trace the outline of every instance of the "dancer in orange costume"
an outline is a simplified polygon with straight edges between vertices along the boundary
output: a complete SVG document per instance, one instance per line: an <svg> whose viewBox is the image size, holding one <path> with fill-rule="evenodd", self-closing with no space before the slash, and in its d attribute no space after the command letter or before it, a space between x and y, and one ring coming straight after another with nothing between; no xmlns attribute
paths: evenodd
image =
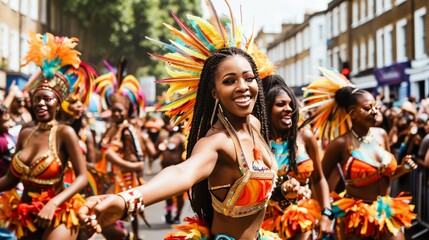
<svg viewBox="0 0 429 240"><path fill-rule="evenodd" d="M26 64L32 61L41 67L41 71L30 82L28 88L32 92L31 99L37 122L36 126L24 128L20 133L16 147L16 153L12 160L10 170L6 175L0 179L0 191L14 188L20 180L24 184L24 190L21 197L13 190L5 193L0 196L1 207L0 220L13 230L19 239L76 239L79 225L75 212L84 204L84 197L77 193L86 185L86 167L79 148L77 135L71 127L57 123L56 118L61 106L61 102L68 96L71 86L77 77L73 71L80 64L79 53L74 48L78 41L76 38L56 37L48 33L43 35L32 33L29 40L30 46L25 60ZM66 189L63 182L65 168L69 159L76 176L75 181Z"/></svg>

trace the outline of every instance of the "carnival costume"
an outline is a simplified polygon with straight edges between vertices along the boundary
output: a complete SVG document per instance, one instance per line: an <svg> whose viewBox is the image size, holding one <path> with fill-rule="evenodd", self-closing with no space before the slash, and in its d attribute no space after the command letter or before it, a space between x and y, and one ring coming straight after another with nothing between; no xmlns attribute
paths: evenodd
<svg viewBox="0 0 429 240"><path fill-rule="evenodd" d="M13 157L10 170L12 174L21 180L24 186L24 191L26 186L36 187L41 188L39 192L25 192L20 197L15 189L5 192L0 195L0 220L2 225L6 225L9 229L14 231L17 237L20 238L38 230L34 223L38 213L47 203L53 197L64 189L63 179L64 175L65 167L58 155L56 141L58 123L54 120L48 123L39 123L35 129L24 142L23 149L27 146L28 141L32 138L37 129L50 129L49 138L49 147L48 151L29 165L21 161L19 156L22 150L16 153ZM29 51L24 59L25 63L33 62L40 66L42 70L27 84L27 89L31 92L35 92L39 90L48 90L54 93L60 102L66 98L69 93L70 88L76 80L77 76L73 70L79 66L80 61L79 57L80 53L73 49L79 40L75 38L55 37L49 33L43 35L39 34L31 33L29 43ZM70 199L57 207L52 224L54 228L63 223L69 229L78 227L79 223L76 213L85 201L82 195L76 194Z"/></svg>
<svg viewBox="0 0 429 240"><path fill-rule="evenodd" d="M167 63L166 70L170 77L155 82L171 85L166 93L171 97L175 92L181 95L177 98L159 109L165 111L175 124L186 122L185 131L189 129L193 115L193 111L202 70L206 59L214 54L217 50L227 47L234 47L243 49L251 55L255 54L254 59L259 68L261 60L257 57L260 52L253 43L253 36L246 42L242 33L241 25L237 23L232 15L232 10L226 0L231 16L220 19L212 3L208 0L208 5L212 15L209 21L196 16L187 15L191 29L171 11L172 16L181 29L181 31L167 24L163 23L176 38L168 44L150 38L146 38L163 46L169 52L163 55L150 53L151 56ZM212 204L214 211L235 218L251 215L264 209L275 183L276 174L270 168L260 172L251 171L244 158L241 147L234 130L219 110L218 118L224 126L234 143L242 177L235 182L226 186L213 186L209 189L212 195ZM166 235L166 239L211 239L210 231L200 219L188 219L189 224L176 226L181 232ZM215 197L211 192L222 188L229 188L226 199L222 200ZM229 236L217 236L213 239L233 239ZM255 149L254 154L256 160L259 151ZM252 126L251 133L255 132ZM270 239L276 239L277 235L272 234L276 237ZM264 67L269 68L271 64ZM262 53L261 57L266 57Z"/></svg>
<svg viewBox="0 0 429 240"><path fill-rule="evenodd" d="M278 172L279 179L268 206L267 208L266 217L262 226L264 229L277 232L282 239L287 239L292 237L299 233L303 233L309 231L315 227L316 223L321 218L321 209L319 203L314 199L287 199L283 194L281 188L282 183L290 178L294 178L298 180L302 186L308 187L309 179L314 169L313 162L306 151L305 146L301 143L297 143L297 153L296 157L297 173L289 168L290 165L288 141L275 141L271 140L270 145L273 150L280 170Z"/></svg>
<svg viewBox="0 0 429 240"><path fill-rule="evenodd" d="M345 86L352 86L348 80L343 76L333 71L323 68L319 68L323 75L322 78L310 84L304 91L304 100L305 107L301 110L305 111L313 108L317 108L314 120L314 129L320 128L317 133L320 139L331 140L347 131L351 131L355 139L361 142L360 147L350 146L349 150L350 156L346 163L341 170L345 177L346 185L358 187L368 186L383 177L391 177L395 172L398 165L394 156L383 148L381 143L379 143L372 137L371 130L365 138L357 136L351 128L351 120L344 109L338 106L335 100L335 92ZM345 234L354 234L361 237L377 238L382 234L389 233L396 236L400 231L402 227L410 228L411 222L417 216L413 212L414 206L410 204L411 198L401 193L395 199L388 196L378 196L377 200L373 201L368 201L348 197L346 191L338 195L334 193L331 194L334 200L332 209L338 221L345 221ZM379 162L366 156L364 147L373 148L380 148L381 162Z"/></svg>
<svg viewBox="0 0 429 240"><path fill-rule="evenodd" d="M121 123L113 136L107 136L109 129L101 140L102 154L102 158L96 164L96 169L109 176L109 181L115 184L115 194L143 184L144 182L141 173L125 171L110 163L106 158L105 152L109 149L116 151L123 159L124 149L124 132L127 131L130 133L136 153L138 161L144 161L140 143L137 136L137 131L127 119ZM99 76L95 81L95 92L100 93L101 104L106 110L116 102L119 102L127 108L131 107L130 111L134 111L137 116L143 112L144 104L144 96L139 82L134 76L130 75L123 77L123 72L126 64L126 60L122 58L116 76L112 71L106 74Z"/></svg>

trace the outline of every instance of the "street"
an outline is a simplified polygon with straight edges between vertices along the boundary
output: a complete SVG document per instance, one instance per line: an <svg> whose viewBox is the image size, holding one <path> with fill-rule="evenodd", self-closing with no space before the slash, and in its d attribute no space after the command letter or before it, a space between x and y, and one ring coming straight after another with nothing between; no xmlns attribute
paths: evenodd
<svg viewBox="0 0 429 240"><path fill-rule="evenodd" d="M165 213L165 201L152 205L145 209L145 214L148 221L151 226L151 228L145 225L142 219L139 219L140 228L139 235L140 238L146 240L157 240L162 239L166 233L174 231L171 225L165 223L163 218ZM182 212L181 219L182 221L185 216L193 216L193 213L190 207L189 200L185 200L185 205ZM156 160L153 164L153 169L155 173L159 172L160 168L159 160ZM101 240L105 239L102 235L98 235L94 240ZM131 231L131 226L129 222L125 224L127 230ZM148 181L152 176L145 174L145 180Z"/></svg>

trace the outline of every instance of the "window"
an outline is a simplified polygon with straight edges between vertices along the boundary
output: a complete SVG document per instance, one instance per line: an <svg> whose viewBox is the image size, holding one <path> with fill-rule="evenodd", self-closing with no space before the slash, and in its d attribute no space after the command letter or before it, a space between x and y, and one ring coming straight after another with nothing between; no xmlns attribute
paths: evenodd
<svg viewBox="0 0 429 240"><path fill-rule="evenodd" d="M29 12L30 17L34 20L38 20L38 10L39 12L38 0L30 0L29 5L30 3L30 14Z"/></svg>
<svg viewBox="0 0 429 240"><path fill-rule="evenodd" d="M11 9L17 12L19 11L19 1L17 0L11 0L10 2L9 0L9 5Z"/></svg>
<svg viewBox="0 0 429 240"><path fill-rule="evenodd" d="M320 24L318 27L318 35L320 40L323 41L324 37L324 31L323 24Z"/></svg>
<svg viewBox="0 0 429 240"><path fill-rule="evenodd" d="M14 30L10 30L10 42L12 43L14 43L10 45L10 53L9 64L9 68L14 71L19 71L19 65L20 67L19 58L19 48L20 42L19 35L18 31Z"/></svg>
<svg viewBox="0 0 429 240"><path fill-rule="evenodd" d="M40 20L42 24L46 24L47 22L47 0L41 0L40 10L41 8L40 15Z"/></svg>
<svg viewBox="0 0 429 240"><path fill-rule="evenodd" d="M295 80L296 86L301 86L302 84L302 61L300 60L298 60L296 64L296 78Z"/></svg>
<svg viewBox="0 0 429 240"><path fill-rule="evenodd" d="M393 62L393 51L392 32L392 27L393 26L389 25L385 27L384 32L384 52L385 56L384 61L385 66L388 66L392 64Z"/></svg>
<svg viewBox="0 0 429 240"><path fill-rule="evenodd" d="M426 55L427 48L426 43L426 8L423 7L415 11L414 15L415 33L414 31L415 37L415 55L416 59L424 58Z"/></svg>
<svg viewBox="0 0 429 240"><path fill-rule="evenodd" d="M397 6L405 2L407 0L395 0L395 3Z"/></svg>
<svg viewBox="0 0 429 240"><path fill-rule="evenodd" d="M362 1L360 1L360 23L363 24L366 20L366 1L364 0Z"/></svg>
<svg viewBox="0 0 429 240"><path fill-rule="evenodd" d="M384 0L384 6L383 10L384 12L389 11L392 7L392 3L391 1L393 0Z"/></svg>
<svg viewBox="0 0 429 240"><path fill-rule="evenodd" d="M376 0L376 16L378 16L382 14L383 12L384 7L383 6L383 1L385 0Z"/></svg>
<svg viewBox="0 0 429 240"><path fill-rule="evenodd" d="M295 37L294 37L292 38L291 39L291 56L294 56L296 54L295 41Z"/></svg>
<svg viewBox="0 0 429 240"><path fill-rule="evenodd" d="M9 56L9 30L7 25L2 23L1 25L0 23L0 53L1 57L6 58L10 57Z"/></svg>
<svg viewBox="0 0 429 240"><path fill-rule="evenodd" d="M374 45L374 41L373 37L370 37L368 40L368 58L367 67L370 68L374 67L375 51Z"/></svg>
<svg viewBox="0 0 429 240"><path fill-rule="evenodd" d="M327 57L328 63L327 61L327 66L331 67L333 66L332 63L332 51L333 50L329 49L327 51Z"/></svg>
<svg viewBox="0 0 429 240"><path fill-rule="evenodd" d="M326 14L327 22L327 39L331 39L332 37L332 14L333 13L329 12Z"/></svg>
<svg viewBox="0 0 429 240"><path fill-rule="evenodd" d="M384 66L384 34L383 29L379 29L376 33L376 55L377 67L380 68Z"/></svg>
<svg viewBox="0 0 429 240"><path fill-rule="evenodd" d="M2 1L4 4L8 4L8 0L2 0Z"/></svg>
<svg viewBox="0 0 429 240"><path fill-rule="evenodd" d="M309 49L310 45L310 34L309 27L306 27L304 30L304 50L305 50Z"/></svg>
<svg viewBox="0 0 429 240"><path fill-rule="evenodd" d="M360 45L360 59L359 70L363 71L364 70L366 69L366 43L365 39L362 39Z"/></svg>
<svg viewBox="0 0 429 240"><path fill-rule="evenodd" d="M342 62L346 62L348 61L347 56L347 45L345 44L341 44L340 49L340 58Z"/></svg>
<svg viewBox="0 0 429 240"><path fill-rule="evenodd" d="M19 9L21 14L25 16L29 15L28 14L28 4L29 4L28 0L20 0L19 3L20 1L19 5L20 3L20 9Z"/></svg>
<svg viewBox="0 0 429 240"><path fill-rule="evenodd" d="M339 69L340 65L340 52L338 47L334 47L333 52L333 68L338 69Z"/></svg>
<svg viewBox="0 0 429 240"><path fill-rule="evenodd" d="M406 19L400 19L396 24L396 50L397 48L396 57L396 61L398 62L402 62L406 60L407 60L407 41L406 26L407 22Z"/></svg>
<svg viewBox="0 0 429 240"><path fill-rule="evenodd" d="M352 10L352 27L354 28L358 26L358 13L359 15L358 3L357 1L353 1Z"/></svg>
<svg viewBox="0 0 429 240"><path fill-rule="evenodd" d="M332 29L333 33L332 33L334 37L338 36L339 34L339 11L338 7L337 7L333 9L332 22L332 27L333 27Z"/></svg>
<svg viewBox="0 0 429 240"><path fill-rule="evenodd" d="M348 31L347 30L347 2L342 2L340 6L340 23L339 21L340 27L340 33Z"/></svg>
<svg viewBox="0 0 429 240"><path fill-rule="evenodd" d="M359 68L358 66L359 54L358 47L357 43L355 43L353 44L352 53L352 58L353 60L351 68L352 72L355 74L357 73Z"/></svg>
<svg viewBox="0 0 429 240"><path fill-rule="evenodd" d="M367 19L369 20L373 18L374 16L374 0L368 0L367 9L368 9L367 12Z"/></svg>

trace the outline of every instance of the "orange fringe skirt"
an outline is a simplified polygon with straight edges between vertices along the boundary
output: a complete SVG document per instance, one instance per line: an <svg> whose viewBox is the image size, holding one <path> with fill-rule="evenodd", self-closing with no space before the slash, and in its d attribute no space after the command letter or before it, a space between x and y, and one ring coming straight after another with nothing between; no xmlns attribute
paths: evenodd
<svg viewBox="0 0 429 240"><path fill-rule="evenodd" d="M365 203L364 201L351 198L343 197L345 195L344 191L342 194L330 193L334 200L332 209L336 217L345 219L345 234L354 234L363 237L377 238L382 234L392 234L396 237L403 227L408 228L411 226L411 221L416 218L416 214L413 211L415 206L410 204L411 200L411 196L402 196L405 194L401 193L395 199L388 196L380 196L372 203Z"/></svg>
<svg viewBox="0 0 429 240"><path fill-rule="evenodd" d="M267 209L266 213L266 217L261 227L266 230L278 233L279 237L282 239L288 239L294 236L299 233L303 233L309 231L314 228L317 222L321 217L321 210L320 206L316 200L312 199L304 199L306 200L301 200L296 204L292 204L288 206L284 211L278 206L277 202L270 200Z"/></svg>
<svg viewBox="0 0 429 240"><path fill-rule="evenodd" d="M29 193L29 196L33 198L30 204L21 202L21 198L15 189L8 191L0 194L0 226L7 227L9 230L14 232L17 238L25 237L29 232L34 232L38 230L34 223L35 220L38 213L55 194L52 189L38 193ZM68 229L79 226L79 221L77 217L77 212L80 207L84 205L85 201L84 197L80 194L76 194L66 202L57 207L52 224L54 228L61 224L65 224Z"/></svg>
<svg viewBox="0 0 429 240"><path fill-rule="evenodd" d="M169 233L165 235L164 240L207 240L211 239L210 236L210 228L206 227L205 223L196 217L193 218L187 217L183 220L189 224L184 224L172 226L175 229L179 231L175 233ZM281 240L281 238L276 234L266 230L260 229L258 236L258 240ZM214 240L219 239L223 239L234 240L234 238L224 234L218 236L214 236Z"/></svg>

